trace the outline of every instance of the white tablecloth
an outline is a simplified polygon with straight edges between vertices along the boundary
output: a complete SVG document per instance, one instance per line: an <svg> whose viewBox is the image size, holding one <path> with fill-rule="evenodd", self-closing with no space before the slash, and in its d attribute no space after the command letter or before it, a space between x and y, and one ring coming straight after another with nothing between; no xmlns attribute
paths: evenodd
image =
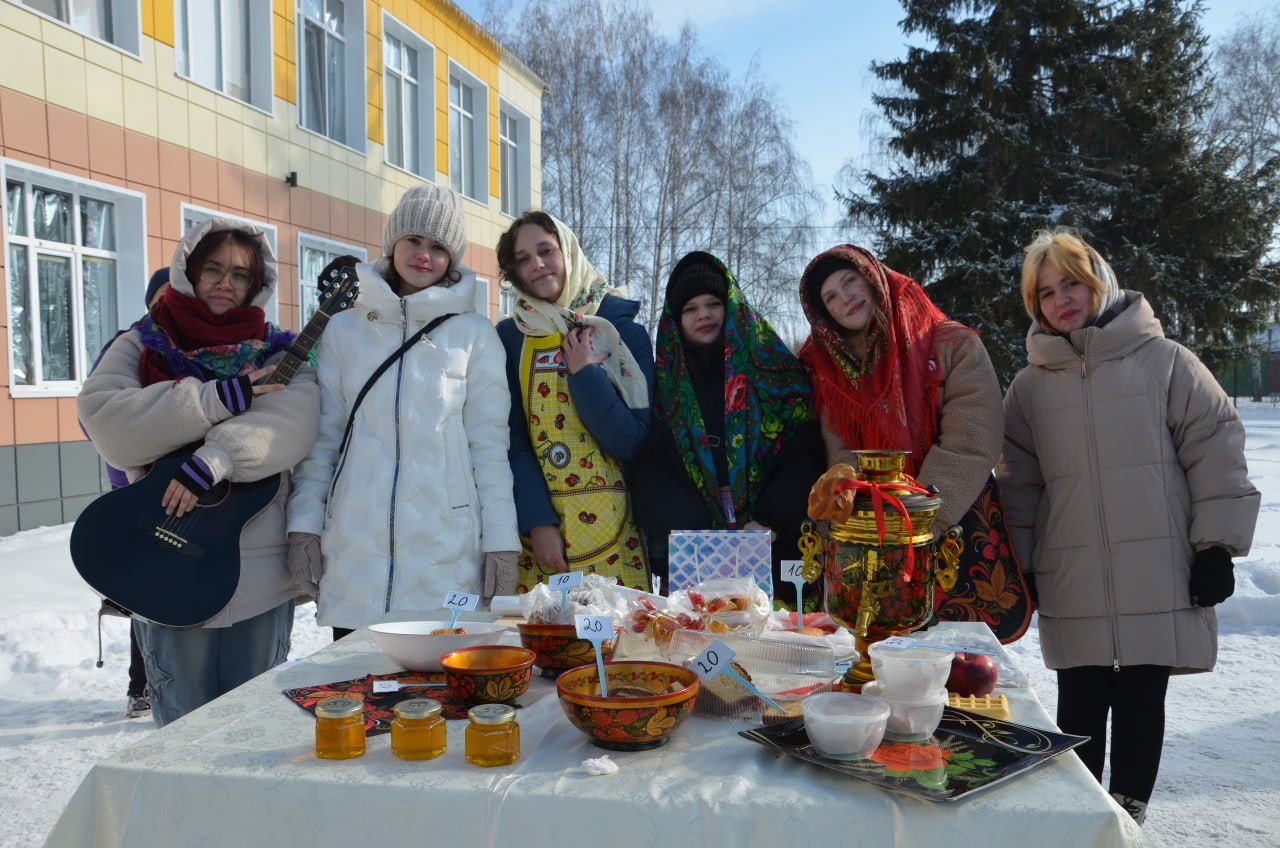
<svg viewBox="0 0 1280 848"><path fill-rule="evenodd" d="M550 682L536 678L519 713L523 754L514 766L487 769L469 765L463 757L465 721L449 721L447 753L431 762L403 762L391 755L388 734L372 738L365 756L351 761L319 761L313 753L313 717L283 697L281 690L398 670L373 644L369 631L360 631L300 663L270 671L91 769L46 841L48 846L204 846L343 845L570 846L787 846L801 844L843 846L1071 846L1142 845L1141 831L1108 797L1075 756L1067 753L1017 778L949 804L899 795L770 751L735 734L749 725L692 716L668 745L655 751L610 754L621 770L612 776L589 777L579 764L602 753L565 719ZM1054 727L1030 690L1009 690L1015 720L1044 728Z"/></svg>

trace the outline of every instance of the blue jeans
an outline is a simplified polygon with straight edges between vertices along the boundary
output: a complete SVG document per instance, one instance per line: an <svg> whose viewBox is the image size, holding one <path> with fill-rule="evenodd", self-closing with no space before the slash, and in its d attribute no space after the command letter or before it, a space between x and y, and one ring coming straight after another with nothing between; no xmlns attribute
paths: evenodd
<svg viewBox="0 0 1280 848"><path fill-rule="evenodd" d="M228 628L173 628L138 620L138 633L148 678L153 720L161 727L244 683L288 658L295 602L290 601L255 617L239 622Z"/></svg>

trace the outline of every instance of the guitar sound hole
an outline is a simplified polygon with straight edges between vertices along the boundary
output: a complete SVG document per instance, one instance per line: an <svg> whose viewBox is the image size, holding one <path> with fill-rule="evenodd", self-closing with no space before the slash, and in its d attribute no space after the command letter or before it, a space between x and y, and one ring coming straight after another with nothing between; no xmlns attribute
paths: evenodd
<svg viewBox="0 0 1280 848"><path fill-rule="evenodd" d="M199 498L197 506L202 507L212 507L220 505L227 497L230 491L230 484L226 481L222 481L216 485L208 492Z"/></svg>

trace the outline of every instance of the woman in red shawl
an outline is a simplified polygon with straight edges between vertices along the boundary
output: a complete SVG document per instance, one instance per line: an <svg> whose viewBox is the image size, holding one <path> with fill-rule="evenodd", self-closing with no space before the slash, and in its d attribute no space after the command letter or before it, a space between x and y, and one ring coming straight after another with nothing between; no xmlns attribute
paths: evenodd
<svg viewBox="0 0 1280 848"><path fill-rule="evenodd" d="M801 301L812 332L798 354L813 382L815 411L821 424L829 463L852 462L847 451L870 448L909 449L906 470L923 485L937 487L944 502L933 527L936 534L958 523L982 491L1002 448L1003 412L1001 392L989 356L975 332L945 317L917 282L883 265L866 249L845 244L834 247L812 259L801 278Z"/></svg>
<svg viewBox="0 0 1280 848"><path fill-rule="evenodd" d="M314 370L304 365L289 384L254 385L270 374L295 336L266 322L263 306L273 298L277 279L276 259L262 229L238 222L215 218L189 230L173 256L169 288L144 318L110 344L76 400L79 417L103 460L124 471L131 482L140 478L157 459L190 445L198 445L166 487L161 504L166 511L180 516L194 508L198 496L224 480L250 483L282 472L285 477L273 501L246 524L240 534L240 579L228 606L201 627L178 629L140 620L138 633L150 687L153 720L161 727L286 659L296 598L308 593L308 576L291 575L286 564L285 510L289 470L307 455L316 436L319 400Z"/></svg>

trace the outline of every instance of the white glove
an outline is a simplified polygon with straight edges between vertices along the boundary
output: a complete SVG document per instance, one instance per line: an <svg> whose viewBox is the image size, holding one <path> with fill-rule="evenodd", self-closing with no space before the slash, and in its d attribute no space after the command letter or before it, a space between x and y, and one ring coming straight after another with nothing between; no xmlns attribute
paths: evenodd
<svg viewBox="0 0 1280 848"><path fill-rule="evenodd" d="M485 553L483 573L483 599L488 600L497 595L510 595L515 593L518 580L517 567L519 553L514 551L500 551Z"/></svg>
<svg viewBox="0 0 1280 848"><path fill-rule="evenodd" d="M318 592L318 585L323 575L324 568L320 536L312 533L292 532L288 534L288 550L287 563L291 578L296 585L308 587L313 598Z"/></svg>

